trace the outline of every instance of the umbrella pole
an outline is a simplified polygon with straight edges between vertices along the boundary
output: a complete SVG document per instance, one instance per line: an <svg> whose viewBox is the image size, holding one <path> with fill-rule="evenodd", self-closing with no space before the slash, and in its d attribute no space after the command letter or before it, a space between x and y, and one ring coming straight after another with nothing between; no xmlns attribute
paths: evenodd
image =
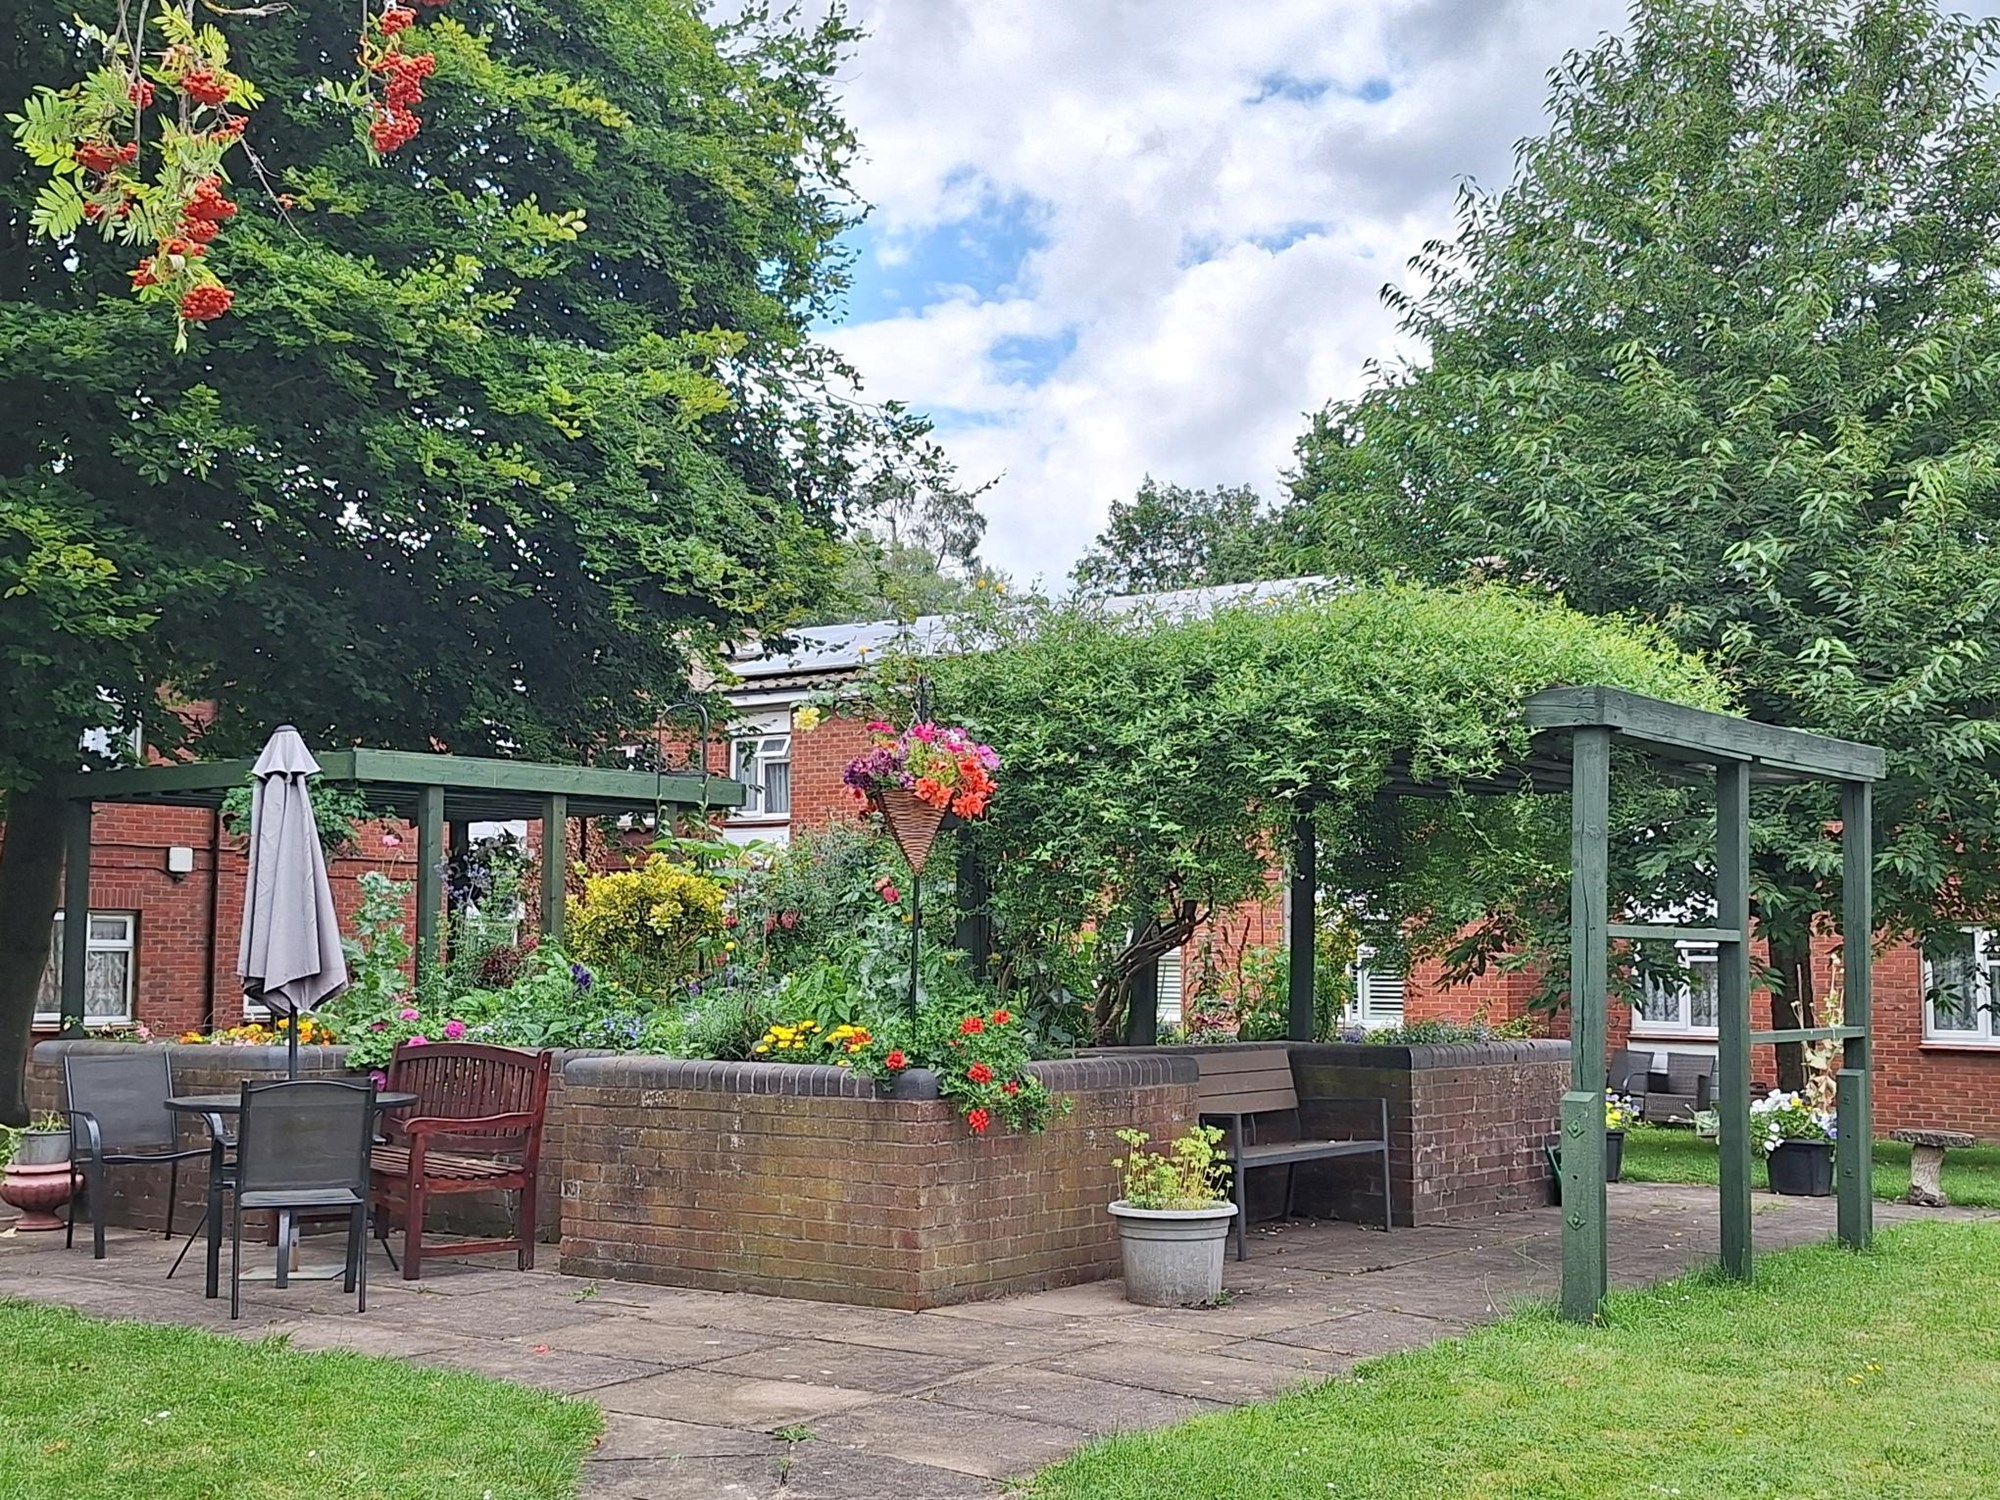
<svg viewBox="0 0 2000 1500"><path fill-rule="evenodd" d="M299 1075L299 1043L298 1036L299 1028L297 1011L293 1012L288 1030L288 1079L296 1080Z"/></svg>

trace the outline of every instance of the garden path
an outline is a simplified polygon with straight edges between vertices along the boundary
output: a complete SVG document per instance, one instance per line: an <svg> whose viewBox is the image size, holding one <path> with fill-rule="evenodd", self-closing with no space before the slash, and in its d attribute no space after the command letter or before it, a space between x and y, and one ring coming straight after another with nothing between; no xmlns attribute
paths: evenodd
<svg viewBox="0 0 2000 1500"><path fill-rule="evenodd" d="M335 1282L246 1287L246 1317L232 1326L225 1303L202 1299L197 1259L167 1283L168 1249L158 1238L117 1230L104 1263L52 1236L0 1235L0 1295L67 1304L93 1315L188 1323L250 1338L283 1333L300 1349L350 1349L460 1368L585 1396L606 1410L606 1436L587 1461L581 1500L874 1500L956 1500L989 1495L1102 1433L1164 1424L1347 1371L1357 1360L1446 1338L1557 1290L1561 1220L1551 1208L1458 1226L1371 1232L1349 1224L1294 1222L1255 1230L1250 1261L1227 1266L1228 1304L1211 1310L1144 1310L1124 1304L1115 1281L915 1314L516 1272L493 1259L428 1262L422 1283L403 1283L383 1264L371 1266L371 1310L357 1317ZM1716 1254L1715 1189L1623 1184L1610 1188L1613 1282L1633 1286L1669 1277ZM1779 1249L1832 1234L1834 1201L1757 1197L1757 1246ZM1877 1204L1883 1224L1936 1212Z"/></svg>

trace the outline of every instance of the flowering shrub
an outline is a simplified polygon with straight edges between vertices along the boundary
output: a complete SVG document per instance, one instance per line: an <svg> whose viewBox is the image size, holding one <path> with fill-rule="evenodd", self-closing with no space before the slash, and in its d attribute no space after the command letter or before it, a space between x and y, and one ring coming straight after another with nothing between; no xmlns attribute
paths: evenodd
<svg viewBox="0 0 2000 1500"><path fill-rule="evenodd" d="M991 746L977 742L961 727L942 727L924 720L898 735L886 721L874 721L867 726L875 740L869 750L849 763L842 778L863 800L882 790L901 787L931 806L952 811L964 819L982 815L997 786L993 776L1002 762Z"/></svg>
<svg viewBox="0 0 2000 1500"><path fill-rule="evenodd" d="M349 1049L347 1061L350 1068L377 1070L384 1068L393 1055L397 1046L405 1042L423 1046L438 1041L455 1041L468 1039L470 1028L461 1018L424 1017L415 1005L402 1006L391 1016L379 1017L342 1036Z"/></svg>
<svg viewBox="0 0 2000 1500"><path fill-rule="evenodd" d="M1773 1090L1768 1096L1750 1103L1750 1127L1752 1139L1767 1156L1785 1141L1833 1142L1836 1138L1836 1118L1832 1111L1813 1109L1799 1093Z"/></svg>
<svg viewBox="0 0 2000 1500"><path fill-rule="evenodd" d="M1148 1210L1188 1211L1213 1207L1226 1203L1227 1162L1218 1148L1225 1137L1219 1128L1197 1126L1173 1142L1166 1153L1143 1151L1150 1137L1137 1129L1120 1129L1116 1136L1129 1147L1128 1153L1111 1164L1121 1172L1121 1201L1131 1207Z"/></svg>
<svg viewBox="0 0 2000 1500"><path fill-rule="evenodd" d="M856 1068L887 1080L913 1066L931 1069L937 1076L940 1093L954 1102L974 1134L985 1134L996 1122L1029 1131L1042 1129L1057 1104L1043 1083L1026 1070L1031 1055L1029 1031L1008 1008L979 1011L942 1003L925 1006L914 1025L893 1025L854 1056Z"/></svg>
<svg viewBox="0 0 2000 1500"><path fill-rule="evenodd" d="M862 1026L848 1023L825 1029L817 1021L806 1019L792 1024L773 1024L752 1048L753 1055L776 1061L811 1062L830 1062L843 1067L850 1065L855 1055L865 1050L872 1040L871 1033Z"/></svg>
<svg viewBox="0 0 2000 1500"><path fill-rule="evenodd" d="M694 976L714 955L733 951L734 938L725 938L724 890L716 880L655 853L635 869L587 877L582 896L568 903L568 938L572 954L592 969L609 971L638 989L665 990Z"/></svg>
<svg viewBox="0 0 2000 1500"><path fill-rule="evenodd" d="M292 1021L290 1016L276 1016L268 1023L250 1022L205 1034L193 1029L183 1033L177 1038L181 1043L230 1046L281 1045L288 1042ZM335 1030L325 1022L311 1015L299 1018L298 1039L301 1045L331 1045L338 1039Z"/></svg>
<svg viewBox="0 0 2000 1500"><path fill-rule="evenodd" d="M1640 1118L1638 1107L1632 1099L1607 1089L1604 1097L1605 1111L1605 1127L1607 1131L1624 1131L1638 1125Z"/></svg>

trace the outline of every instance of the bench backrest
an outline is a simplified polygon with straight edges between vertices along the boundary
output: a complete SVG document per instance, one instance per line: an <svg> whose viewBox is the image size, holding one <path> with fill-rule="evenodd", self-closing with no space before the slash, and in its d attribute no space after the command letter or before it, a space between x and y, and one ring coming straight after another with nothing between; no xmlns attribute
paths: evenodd
<svg viewBox="0 0 2000 1500"><path fill-rule="evenodd" d="M436 1043L418 1046L399 1045L389 1069L386 1091L408 1091L419 1096L415 1105L389 1115L387 1133L394 1137L401 1118L469 1120L502 1115L531 1116L533 1124L497 1131L467 1132L434 1138L450 1149L477 1149L538 1143L548 1093L552 1055L547 1052L468 1043Z"/></svg>
<svg viewBox="0 0 2000 1500"><path fill-rule="evenodd" d="M1282 1111L1297 1112L1299 1103L1287 1049L1284 1045L1232 1044L1205 1048L1195 1053L1199 1069L1198 1108L1201 1113L1215 1115L1247 1115Z"/></svg>

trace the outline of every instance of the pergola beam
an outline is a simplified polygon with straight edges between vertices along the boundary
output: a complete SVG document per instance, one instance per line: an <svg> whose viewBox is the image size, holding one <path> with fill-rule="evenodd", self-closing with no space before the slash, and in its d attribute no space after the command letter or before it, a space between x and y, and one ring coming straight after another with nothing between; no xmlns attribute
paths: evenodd
<svg viewBox="0 0 2000 1500"><path fill-rule="evenodd" d="M1685 756L1717 762L1747 762L1798 777L1869 781L1880 779L1885 771L1885 754L1877 747L1674 704L1606 686L1552 688L1530 696L1524 706L1526 721L1535 730L1605 726L1656 755L1681 751Z"/></svg>

